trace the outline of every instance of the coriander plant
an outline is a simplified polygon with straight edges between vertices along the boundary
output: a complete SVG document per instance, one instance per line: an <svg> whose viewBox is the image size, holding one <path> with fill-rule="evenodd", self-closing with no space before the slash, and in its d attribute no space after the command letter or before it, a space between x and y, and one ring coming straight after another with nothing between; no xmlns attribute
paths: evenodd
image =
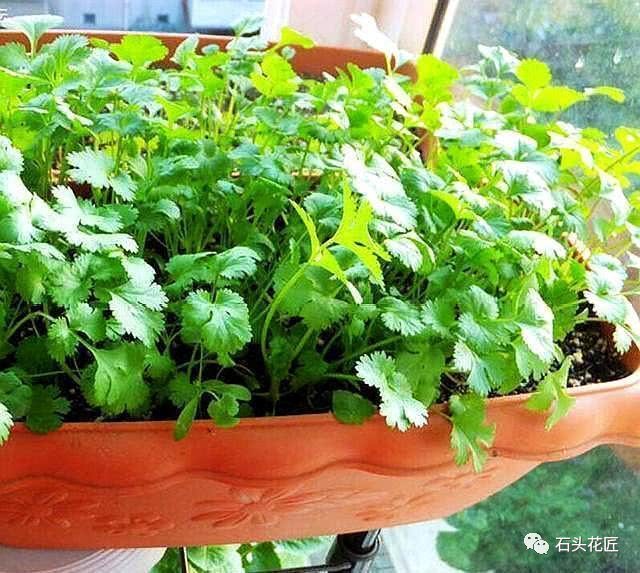
<svg viewBox="0 0 640 573"><path fill-rule="evenodd" d="M270 48L243 26L224 51L213 45L200 49L197 36L187 37L173 54L152 35L127 35L118 44L67 33L41 46L38 37L56 21L31 17L4 19L3 26L26 33L28 42L0 46L0 440L5 441L16 419L38 433L55 429L65 420L177 418L176 438L185 437L194 419L207 415L219 426L233 426L240 417L332 410L343 423L361 423L378 410L399 431L427 423L429 405L445 401L457 461L481 467L495 430L484 421L486 397L533 389L528 407L549 412L548 427L568 411L572 401L565 387L570 365L558 345L581 321L613 323L615 346L623 353L640 333L640 326L628 298L638 283L627 280L627 267L640 267L639 259L627 252L640 241L640 195L630 192L640 169L640 130L620 127L611 138L596 129L579 129L562 121L562 111L601 96L623 102L623 92L607 85L579 91L554 84L548 66L534 59L520 59L501 47L480 46L481 62L460 72L431 55L412 56L396 48L367 15L358 15L356 35L384 53L385 68L363 70L353 63L319 77L301 77L291 64L296 50L311 50L314 41L286 27Z"/></svg>

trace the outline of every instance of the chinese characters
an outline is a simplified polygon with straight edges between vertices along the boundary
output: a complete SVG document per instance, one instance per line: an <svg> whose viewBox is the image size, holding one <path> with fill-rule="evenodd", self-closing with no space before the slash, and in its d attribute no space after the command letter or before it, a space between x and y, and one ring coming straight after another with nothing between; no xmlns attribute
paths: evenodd
<svg viewBox="0 0 640 573"><path fill-rule="evenodd" d="M558 552L587 552L592 553L613 552L618 553L618 537L606 536L579 537L556 537L556 543L555 547Z"/></svg>

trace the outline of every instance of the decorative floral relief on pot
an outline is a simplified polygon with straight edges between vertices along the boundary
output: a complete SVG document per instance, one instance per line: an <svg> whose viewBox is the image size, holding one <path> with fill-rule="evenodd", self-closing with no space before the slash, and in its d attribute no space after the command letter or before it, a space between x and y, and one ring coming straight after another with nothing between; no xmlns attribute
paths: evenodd
<svg viewBox="0 0 640 573"><path fill-rule="evenodd" d="M356 512L356 516L366 522L381 522L385 520L400 518L406 511L407 507L421 511L425 511L453 492L460 492L485 482L490 483L496 476L500 467L495 465L491 466L487 465L482 473L477 473L472 471L460 473L459 471L452 475L443 475L424 482L420 487L420 491L416 493L415 488L410 493L387 496L386 500L380 497L376 506Z"/></svg>
<svg viewBox="0 0 640 573"><path fill-rule="evenodd" d="M7 490L0 495L0 521L13 526L38 527L43 526L48 527L52 526L67 529L74 525L78 520L91 519L96 515L96 510L100 507L100 502L87 498L86 494L69 491L57 486L52 488L43 487L35 488L27 482L24 486Z"/></svg>
<svg viewBox="0 0 640 573"><path fill-rule="evenodd" d="M158 514L152 513L148 514L118 515L110 515L98 517L94 521L94 530L112 535L130 535L151 536L175 528L175 523Z"/></svg>
<svg viewBox="0 0 640 573"><path fill-rule="evenodd" d="M373 499L376 493L356 492L352 489L304 490L302 484L289 488L246 488L232 487L224 497L201 501L196 504L197 514L191 518L194 522L207 522L214 528L229 528L247 524L265 527L276 525L285 514L301 514L318 511L350 502L356 504L365 502L367 498Z"/></svg>

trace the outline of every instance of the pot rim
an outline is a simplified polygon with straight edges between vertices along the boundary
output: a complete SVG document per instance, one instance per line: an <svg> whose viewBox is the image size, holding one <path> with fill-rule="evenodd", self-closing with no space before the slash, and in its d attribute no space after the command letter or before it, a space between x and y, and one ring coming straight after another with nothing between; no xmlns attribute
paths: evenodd
<svg viewBox="0 0 640 573"><path fill-rule="evenodd" d="M191 36L195 36L199 39L198 48L213 44L224 47L235 38L227 35L178 32L163 32L124 30L111 30L72 28L53 28L46 31L40 38L38 42L39 46L50 42L58 37L66 35L81 35L90 38L104 39L112 42L121 40L124 36L150 36L158 39L169 48L174 48L178 46L180 42ZM379 67L384 67L384 54L371 49L331 44L315 44L310 48L296 47L296 53L294 57L294 65L296 59L308 55L322 53L339 55L338 60L345 59L335 67L342 67L349 63L355 63L364 62L366 66L374 64ZM28 41L25 35L18 31L0 28L0 46L13 41L28 46ZM169 52L163 61L155 63L164 66L168 65L171 67L175 65L170 59L173 53ZM411 74L413 67L410 63L399 67L399 72ZM276 43L269 40L268 45L272 46ZM331 68L325 71L332 72Z"/></svg>

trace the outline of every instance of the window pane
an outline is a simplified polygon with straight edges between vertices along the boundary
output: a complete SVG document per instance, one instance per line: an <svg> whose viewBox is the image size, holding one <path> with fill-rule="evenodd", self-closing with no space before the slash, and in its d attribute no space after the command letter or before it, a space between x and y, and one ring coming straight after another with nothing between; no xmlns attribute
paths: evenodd
<svg viewBox="0 0 640 573"><path fill-rule="evenodd" d="M562 117L577 124L597 126L607 131L621 124L636 124L640 109L640 57L640 3L636 0L489 0L460 0L444 50L444 58L459 64L468 64L477 59L477 44L501 45L525 57L537 58L549 64L557 82L579 88L598 85L614 85L625 90L627 101L622 105L610 101L606 98L595 98L588 102L578 105Z"/></svg>
<svg viewBox="0 0 640 573"><path fill-rule="evenodd" d="M9 16L49 13L63 16L65 20L64 27L69 28L179 32L229 33L233 25L244 17L261 15L264 8L264 0L66 0L15 0L0 3Z"/></svg>

